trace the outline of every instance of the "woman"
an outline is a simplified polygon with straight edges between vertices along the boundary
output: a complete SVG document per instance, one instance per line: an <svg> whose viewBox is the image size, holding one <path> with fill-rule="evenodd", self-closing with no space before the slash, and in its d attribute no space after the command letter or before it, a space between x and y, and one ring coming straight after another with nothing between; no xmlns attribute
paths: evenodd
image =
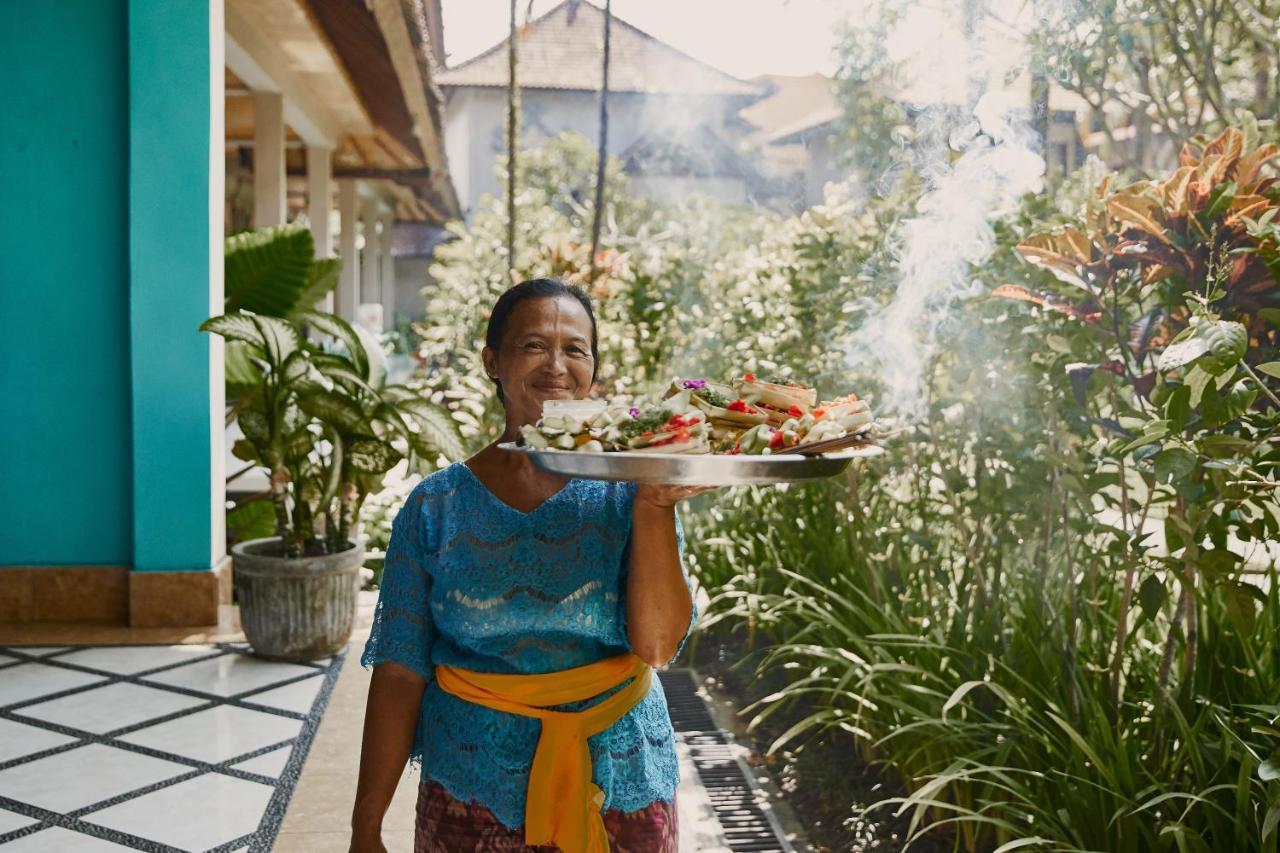
<svg viewBox="0 0 1280 853"><path fill-rule="evenodd" d="M598 372L597 332L591 302L583 292L551 279L524 282L501 295L489 320L482 360L505 409L506 428L500 441L423 479L394 521L374 624L361 662L373 667L354 812L352 851L382 851L381 823L408 757L422 764L414 851L624 851L628 853L675 853L677 761L664 693L650 670L676 658L697 616L681 557L683 542L675 504L705 488L643 485L562 478L536 468L526 456L497 448L539 418L544 400L585 398Z"/></svg>

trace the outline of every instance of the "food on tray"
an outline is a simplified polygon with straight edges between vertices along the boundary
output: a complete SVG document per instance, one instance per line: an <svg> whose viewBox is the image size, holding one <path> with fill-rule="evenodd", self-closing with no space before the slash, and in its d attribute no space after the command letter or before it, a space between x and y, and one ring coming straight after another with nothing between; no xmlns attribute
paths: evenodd
<svg viewBox="0 0 1280 853"><path fill-rule="evenodd" d="M602 452L606 449L604 442L611 428L632 418L626 408L611 407L602 401L584 400L548 400L543 403L543 415L536 425L527 425L521 428L521 442L536 449L576 450L590 452Z"/></svg>
<svg viewBox="0 0 1280 853"><path fill-rule="evenodd" d="M741 425L745 427L765 422L768 417L761 409L748 403L736 394L730 386L713 383L700 379L676 379L666 394L668 398L688 390L691 403L705 413L711 424Z"/></svg>
<svg viewBox="0 0 1280 853"><path fill-rule="evenodd" d="M771 381L758 378L754 373L748 373L734 382L735 392L747 403L761 410L772 425L779 426L789 418L799 418L809 413L816 403L817 396L815 389L794 381Z"/></svg>
<svg viewBox="0 0 1280 853"><path fill-rule="evenodd" d="M546 400L538 424L523 426L519 443L532 448L570 451L693 454L714 453L764 455L789 452L795 448L865 432L874 421L868 403L852 394L817 404L817 390L800 382L764 380L749 372L729 386L697 378L674 379L660 404L642 408L607 403L596 400Z"/></svg>
<svg viewBox="0 0 1280 853"><path fill-rule="evenodd" d="M817 408L813 409L812 414L819 422L836 423L846 432L855 432L872 423L874 419L867 402L859 399L855 395L851 394L846 397L821 403Z"/></svg>
<svg viewBox="0 0 1280 853"><path fill-rule="evenodd" d="M641 412L629 422L621 424L618 428L621 437L619 449L645 453L710 453L709 430L704 414L695 409L682 412L663 407L651 409Z"/></svg>

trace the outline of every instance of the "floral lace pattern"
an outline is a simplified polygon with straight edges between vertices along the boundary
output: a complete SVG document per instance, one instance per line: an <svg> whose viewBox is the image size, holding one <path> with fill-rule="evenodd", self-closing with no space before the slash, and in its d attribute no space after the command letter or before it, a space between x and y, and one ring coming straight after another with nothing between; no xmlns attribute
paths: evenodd
<svg viewBox="0 0 1280 853"><path fill-rule="evenodd" d="M434 682L433 667L440 663L490 673L543 673L587 664L630 650L625 624L628 557L634 484L574 479L528 514L505 505L460 461L423 479L394 520L373 627L360 662L367 667L391 660L428 678L411 760L421 765L423 781L435 780L459 800L484 804L509 830L523 827L528 772L540 733L540 721L479 706L446 693ZM674 738L660 681L655 678L647 696L608 729L587 739L594 766L593 780L605 793L604 808L633 813L658 800L671 802L679 778ZM606 698L612 690L590 700L558 706L562 710L580 710ZM677 537L683 554L683 533L677 516ZM695 603L685 639L698 615Z"/></svg>

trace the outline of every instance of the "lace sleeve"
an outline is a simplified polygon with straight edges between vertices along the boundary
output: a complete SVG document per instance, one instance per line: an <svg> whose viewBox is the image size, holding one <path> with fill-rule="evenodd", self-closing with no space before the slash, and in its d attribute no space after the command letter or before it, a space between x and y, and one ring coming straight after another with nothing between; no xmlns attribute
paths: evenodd
<svg viewBox="0 0 1280 853"><path fill-rule="evenodd" d="M427 566L423 535L423 494L415 490L395 517L385 559L381 585L370 634L361 658L362 665L368 668L386 661L394 662L431 680L434 674L431 659L431 648L437 633L431 614L429 598L432 580Z"/></svg>
<svg viewBox="0 0 1280 853"><path fill-rule="evenodd" d="M675 526L681 569L686 585L689 590L692 605L689 623L671 659L667 662L668 666L679 658L693 630L699 614L697 601L690 576L684 558L684 532L678 509L675 514ZM626 627L626 594L630 565L630 537L623 549L623 566L620 581L618 604L618 619L621 626L623 640L628 649L632 651Z"/></svg>

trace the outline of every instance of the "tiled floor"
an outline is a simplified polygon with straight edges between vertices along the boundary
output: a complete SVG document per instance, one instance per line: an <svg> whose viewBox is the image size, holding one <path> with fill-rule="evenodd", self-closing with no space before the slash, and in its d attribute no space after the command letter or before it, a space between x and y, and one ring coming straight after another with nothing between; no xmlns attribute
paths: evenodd
<svg viewBox="0 0 1280 853"><path fill-rule="evenodd" d="M5 853L132 850L233 852L270 848L341 666L342 658L301 665L267 662L247 655L243 643L154 646L0 646L0 845Z"/></svg>
<svg viewBox="0 0 1280 853"><path fill-rule="evenodd" d="M0 626L0 853L69 853L130 850L223 853L345 853L370 673L355 663L366 637L377 594L361 593L358 621L346 657L304 666L264 662L248 655L233 607L219 626L192 633L165 629L36 625ZM678 738L682 780L678 796L682 853L726 853L729 849L713 798L701 782L687 746ZM390 853L412 853L417 771L407 767L384 822L383 839ZM50 644L74 638L76 646Z"/></svg>

